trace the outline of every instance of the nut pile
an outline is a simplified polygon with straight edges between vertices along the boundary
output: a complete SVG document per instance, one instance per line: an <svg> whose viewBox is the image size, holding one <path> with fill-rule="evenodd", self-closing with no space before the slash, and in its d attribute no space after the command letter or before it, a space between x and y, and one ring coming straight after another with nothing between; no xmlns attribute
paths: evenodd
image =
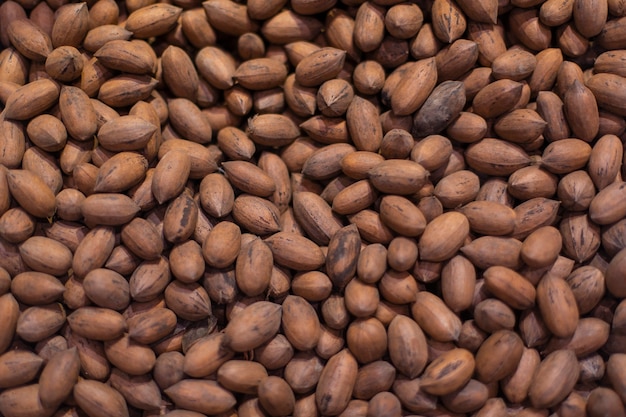
<svg viewBox="0 0 626 417"><path fill-rule="evenodd" d="M88 0L7 0L0 5L0 365L0 416L14 417L368 416L527 417L626 416L626 190L623 141L626 135L626 8L621 0L255 0L240 3L229 0Z"/></svg>

